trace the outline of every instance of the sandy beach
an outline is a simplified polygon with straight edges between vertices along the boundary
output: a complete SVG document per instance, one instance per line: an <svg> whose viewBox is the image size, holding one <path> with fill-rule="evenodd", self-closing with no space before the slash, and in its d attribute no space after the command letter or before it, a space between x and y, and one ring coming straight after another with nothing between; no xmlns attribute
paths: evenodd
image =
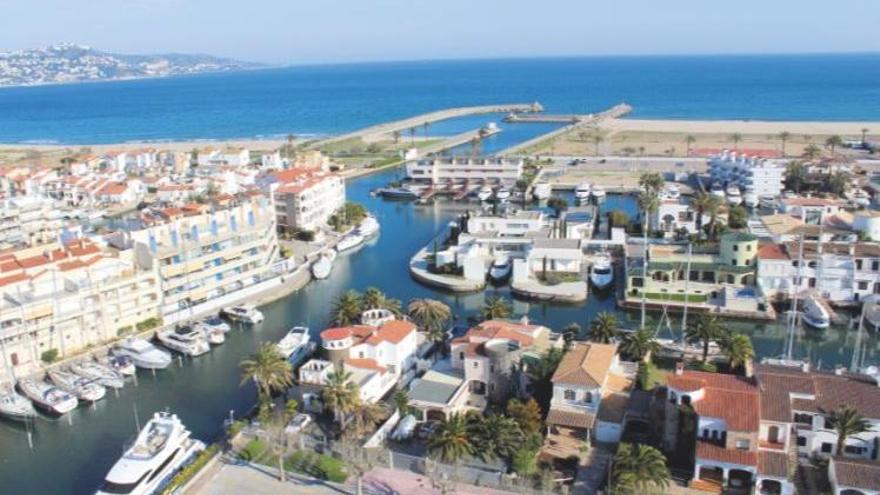
<svg viewBox="0 0 880 495"><path fill-rule="evenodd" d="M215 140L204 139L202 140L164 141L132 142L109 144L24 144L20 143L14 144L0 144L0 151L27 151L52 152L69 150L75 152L87 147L95 153L152 149L172 151L190 151L194 149L233 147L259 151L276 149L288 142L283 139L219 139Z"/></svg>
<svg viewBox="0 0 880 495"><path fill-rule="evenodd" d="M860 137L863 128L880 136L880 122L824 122L790 121L724 120L671 120L618 119L601 123L601 128L618 132L626 131L686 133L698 134L703 133L775 134L785 131L793 134L826 135L837 134L843 136Z"/></svg>

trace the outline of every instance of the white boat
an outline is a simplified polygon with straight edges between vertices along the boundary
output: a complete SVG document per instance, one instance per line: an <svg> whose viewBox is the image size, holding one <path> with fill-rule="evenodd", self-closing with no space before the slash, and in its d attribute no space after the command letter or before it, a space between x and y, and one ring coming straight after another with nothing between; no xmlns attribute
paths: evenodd
<svg viewBox="0 0 880 495"><path fill-rule="evenodd" d="M129 358L136 367L147 369L163 369L168 367L172 360L170 353L159 348L147 341L141 338L131 338L122 342L112 351L115 356L121 356Z"/></svg>
<svg viewBox="0 0 880 495"><path fill-rule="evenodd" d="M118 371L94 361L82 361L77 363L71 364L70 369L73 373L106 387L115 388L122 388L125 383L123 375Z"/></svg>
<svg viewBox="0 0 880 495"><path fill-rule="evenodd" d="M225 341L225 332L219 329L215 328L208 328L197 326L197 330L201 333L203 337L209 344L214 345L222 345Z"/></svg>
<svg viewBox="0 0 880 495"><path fill-rule="evenodd" d="M84 401L95 402L102 399L106 393L106 388L99 384L88 379L71 372L57 369L53 369L47 373L53 384L62 390L71 394Z"/></svg>
<svg viewBox="0 0 880 495"><path fill-rule="evenodd" d="M680 358L683 356L691 358L702 358L703 352L703 343L685 343L684 345L678 340L660 338L656 340L660 347L658 356L669 358ZM708 358L716 358L722 356L723 352L721 347L716 341L710 341L709 348Z"/></svg>
<svg viewBox="0 0 880 495"><path fill-rule="evenodd" d="M263 315L253 304L242 304L222 309L223 315L232 320L252 324L260 324L264 319Z"/></svg>
<svg viewBox="0 0 880 495"><path fill-rule="evenodd" d="M509 199L511 195L511 190L504 186L501 186L496 190L495 195L496 199L503 201Z"/></svg>
<svg viewBox="0 0 880 495"><path fill-rule="evenodd" d="M747 191L743 196L743 201L746 206L750 208L754 208L758 206L760 201L759 197L755 193L751 191Z"/></svg>
<svg viewBox="0 0 880 495"><path fill-rule="evenodd" d="M830 315L825 307L817 300L815 296L811 295L804 299L803 306L804 311L802 317L804 322L815 329L827 329L830 325L831 322Z"/></svg>
<svg viewBox="0 0 880 495"><path fill-rule="evenodd" d="M297 361L304 357L307 352L310 348L310 336L308 327L297 326L290 329L287 333L276 345L280 354L291 361Z"/></svg>
<svg viewBox="0 0 880 495"><path fill-rule="evenodd" d="M0 416L10 419L19 420L25 420L36 417L37 413L30 400L29 400L12 389L0 392Z"/></svg>
<svg viewBox="0 0 880 495"><path fill-rule="evenodd" d="M493 193L492 189L488 185L484 185L477 191L477 196L480 201L486 201L491 198Z"/></svg>
<svg viewBox="0 0 880 495"><path fill-rule="evenodd" d="M673 200L677 200L681 197L680 189L679 185L674 183L666 183L664 187L660 194L663 199Z"/></svg>
<svg viewBox="0 0 880 495"><path fill-rule="evenodd" d="M846 194L848 198L853 204L859 206L866 207L870 205L871 201L871 197L867 192L860 188L854 188Z"/></svg>
<svg viewBox="0 0 880 495"><path fill-rule="evenodd" d="M580 183L575 189L574 194L577 199L581 200L585 200L589 198L591 194L591 190L592 188L591 184L587 183Z"/></svg>
<svg viewBox="0 0 880 495"><path fill-rule="evenodd" d="M532 193L535 199L540 200L545 200L549 198L552 194L552 189L550 184L546 182L541 181L534 184L533 188Z"/></svg>
<svg viewBox="0 0 880 495"><path fill-rule="evenodd" d="M374 216L368 215L359 225L357 229L358 233L365 238L370 237L379 232L380 228L380 224Z"/></svg>
<svg viewBox="0 0 880 495"><path fill-rule="evenodd" d="M59 414L65 414L75 409L78 404L77 398L55 386L41 380L31 379L23 379L18 382L19 390L36 405L52 413Z"/></svg>
<svg viewBox="0 0 880 495"><path fill-rule="evenodd" d="M364 242L364 238L361 234L356 231L354 231L344 236L336 245L337 252L341 252L355 248L359 246Z"/></svg>
<svg viewBox="0 0 880 495"><path fill-rule="evenodd" d="M711 194L720 198L723 199L725 198L725 191L723 187L720 183L716 183L711 186L710 193Z"/></svg>
<svg viewBox="0 0 880 495"><path fill-rule="evenodd" d="M737 206L742 204L743 200L740 189L738 187L731 185L726 190L726 198L728 203L733 206Z"/></svg>
<svg viewBox="0 0 880 495"><path fill-rule="evenodd" d="M496 283L502 283L509 277L512 271L512 264L510 258L507 256L499 256L494 259L489 271L489 276L492 281Z"/></svg>
<svg viewBox="0 0 880 495"><path fill-rule="evenodd" d="M202 442L192 438L190 433L175 414L164 413L155 413L139 433L134 442L108 472L96 495L148 495L156 493L171 479L173 475L205 447Z"/></svg>
<svg viewBox="0 0 880 495"><path fill-rule="evenodd" d="M604 200L606 196L606 192L604 188L599 185L594 185L591 191L591 195L596 201L600 201Z"/></svg>
<svg viewBox="0 0 880 495"><path fill-rule="evenodd" d="M772 196L760 196L758 204L760 208L775 210L778 208L778 202L776 198Z"/></svg>
<svg viewBox="0 0 880 495"><path fill-rule="evenodd" d="M406 187L398 187L396 188L383 188L378 190L377 194L387 199L396 200L412 200L418 198L418 193L413 190Z"/></svg>
<svg viewBox="0 0 880 495"><path fill-rule="evenodd" d="M590 280L596 289L604 289L610 286L613 281L614 276L612 262L608 254L602 253L595 259L591 267L590 274Z"/></svg>
<svg viewBox="0 0 880 495"><path fill-rule="evenodd" d="M124 376L131 376L136 374L136 367L130 357L126 356L117 356L109 355L102 358L97 358L97 362L119 373Z"/></svg>
<svg viewBox="0 0 880 495"><path fill-rule="evenodd" d="M194 357L202 355L210 351L210 347L203 333L189 325L181 325L172 329L168 329L157 332L157 338L162 345L171 350L190 356Z"/></svg>
<svg viewBox="0 0 880 495"><path fill-rule="evenodd" d="M197 324L200 328L207 331L210 330L217 330L227 333L232 329L228 323L218 316L214 316L205 319L201 321Z"/></svg>
<svg viewBox="0 0 880 495"><path fill-rule="evenodd" d="M332 270L333 262L336 257L336 252L332 250L329 250L322 253L316 261L311 265L311 272L315 279L322 280L328 278Z"/></svg>

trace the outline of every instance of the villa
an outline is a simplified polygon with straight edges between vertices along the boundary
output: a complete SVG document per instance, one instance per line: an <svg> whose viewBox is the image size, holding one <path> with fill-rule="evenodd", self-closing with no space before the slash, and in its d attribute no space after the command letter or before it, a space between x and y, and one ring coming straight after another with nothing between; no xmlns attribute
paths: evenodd
<svg viewBox="0 0 880 495"><path fill-rule="evenodd" d="M828 469L828 475L833 495L880 495L880 462L873 460L844 459L835 457L829 460Z"/></svg>

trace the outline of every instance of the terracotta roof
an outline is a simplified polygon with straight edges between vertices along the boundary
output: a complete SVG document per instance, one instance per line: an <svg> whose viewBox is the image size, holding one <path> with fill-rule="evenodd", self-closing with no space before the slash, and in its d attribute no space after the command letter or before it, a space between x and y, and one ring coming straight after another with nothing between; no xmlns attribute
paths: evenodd
<svg viewBox="0 0 880 495"><path fill-rule="evenodd" d="M339 327L335 328L330 328L325 330L321 332L320 336L323 341L330 341L341 340L349 337L352 335L352 331L350 327Z"/></svg>
<svg viewBox="0 0 880 495"><path fill-rule="evenodd" d="M880 463L877 461L835 457L833 460L833 465L835 477L838 486L843 486L862 489L876 490L880 485Z"/></svg>
<svg viewBox="0 0 880 495"><path fill-rule="evenodd" d="M668 377L668 386L683 392L692 392L702 389L703 397L699 400L693 400L692 405L698 415L722 419L726 422L729 430L754 432L758 430L760 421L760 405L759 390L754 380L732 374L713 373L690 370L684 370L682 375L673 374ZM702 383L701 387L694 389L696 382Z"/></svg>
<svg viewBox="0 0 880 495"><path fill-rule="evenodd" d="M383 366L379 365L374 359L364 359L348 358L344 360L345 365L357 368L364 369L368 369L376 371L383 373L388 369Z"/></svg>
<svg viewBox="0 0 880 495"><path fill-rule="evenodd" d="M617 350L615 345L578 342L564 355L552 378L553 383L580 385L584 385L592 387L599 387L603 385L607 376Z"/></svg>
<svg viewBox="0 0 880 495"><path fill-rule="evenodd" d="M743 466L757 466L758 462L758 457L757 452L738 449L727 449L710 442L699 440L696 443L696 458L740 465Z"/></svg>
<svg viewBox="0 0 880 495"><path fill-rule="evenodd" d="M22 272L14 275L8 276L9 277L0 278L0 286L3 286L22 281L27 280L30 278L26 273Z"/></svg>
<svg viewBox="0 0 880 495"><path fill-rule="evenodd" d="M759 246L757 254L758 259L766 259L785 260L789 259L789 257L782 245L771 243L767 243Z"/></svg>
<svg viewBox="0 0 880 495"><path fill-rule="evenodd" d="M797 369L758 365L756 369L756 376L760 385L762 406L762 418L772 421L792 422L791 409L818 413L832 411L844 404L852 406L867 418L880 419L880 389L874 379L863 375L845 373L841 375L818 372L805 373ZM798 394L801 396L793 399L791 394Z"/></svg>
<svg viewBox="0 0 880 495"><path fill-rule="evenodd" d="M787 478L788 474L788 456L786 453L778 452L760 451L758 455L758 470L759 474L783 478Z"/></svg>
<svg viewBox="0 0 880 495"><path fill-rule="evenodd" d="M107 183L97 191L98 194L105 195L118 195L124 193L128 188L127 184L123 183Z"/></svg>
<svg viewBox="0 0 880 495"><path fill-rule="evenodd" d="M586 411L582 412L566 411L551 407L546 418L545 422L550 425L555 425L573 428L586 429L590 429L594 426L595 419L594 415Z"/></svg>
<svg viewBox="0 0 880 495"><path fill-rule="evenodd" d="M367 343L373 345L377 344L382 341L387 341L396 344L404 340L407 336L416 331L416 327L412 322L401 320L391 320L382 325L366 339Z"/></svg>
<svg viewBox="0 0 880 495"><path fill-rule="evenodd" d="M782 200L784 204L795 206L832 206L842 204L839 200L834 199L811 197L810 198L804 197L799 197L795 198L785 198Z"/></svg>

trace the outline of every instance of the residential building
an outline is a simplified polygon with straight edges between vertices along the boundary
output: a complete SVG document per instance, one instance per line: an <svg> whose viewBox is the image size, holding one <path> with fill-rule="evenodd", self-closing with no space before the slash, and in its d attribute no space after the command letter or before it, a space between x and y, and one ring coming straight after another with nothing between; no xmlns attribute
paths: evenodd
<svg viewBox="0 0 880 495"><path fill-rule="evenodd" d="M724 149L721 154L710 157L709 162L709 173L712 181L728 186L734 185L740 188L743 194L752 193L760 197L778 197L784 189L784 178L786 166L785 161L751 157Z"/></svg>
<svg viewBox="0 0 880 495"><path fill-rule="evenodd" d="M688 234L693 234L698 233L699 229L698 220L699 216L691 204L690 198L680 197L678 198L662 198L658 205L658 208L652 211L648 219L649 227L650 231L658 231L663 232L664 236L668 238L674 236L679 232L685 232ZM709 218L703 218L703 225L708 224Z"/></svg>
<svg viewBox="0 0 880 495"><path fill-rule="evenodd" d="M326 226L329 218L345 204L346 194L344 179L337 174L314 169L290 169L272 173L275 183L272 187L276 205L278 226L281 231L290 233L305 230L314 231Z"/></svg>
<svg viewBox="0 0 880 495"><path fill-rule="evenodd" d="M49 243L58 239L63 226L62 212L57 208L55 201L38 196L21 196L0 201L0 247L5 248L13 247L30 246Z"/></svg>
<svg viewBox="0 0 880 495"><path fill-rule="evenodd" d="M796 197L792 198L785 198L780 201L780 211L803 220L807 224L822 225L841 212L844 205L842 200L837 199L814 197Z"/></svg>
<svg viewBox="0 0 880 495"><path fill-rule="evenodd" d="M432 184L463 183L467 182L478 183L483 182L512 184L522 177L524 162L523 158L513 158L499 157L483 158L439 157L411 161L406 164L406 177L416 182Z"/></svg>
<svg viewBox="0 0 880 495"><path fill-rule="evenodd" d="M217 149L198 153L197 162L199 167L217 168L223 166L243 167L250 163L250 152L246 149L232 149L220 150Z"/></svg>
<svg viewBox="0 0 880 495"><path fill-rule="evenodd" d="M864 460L837 458L831 458L828 465L828 477L833 495L880 495L880 462L873 460Z"/></svg>

